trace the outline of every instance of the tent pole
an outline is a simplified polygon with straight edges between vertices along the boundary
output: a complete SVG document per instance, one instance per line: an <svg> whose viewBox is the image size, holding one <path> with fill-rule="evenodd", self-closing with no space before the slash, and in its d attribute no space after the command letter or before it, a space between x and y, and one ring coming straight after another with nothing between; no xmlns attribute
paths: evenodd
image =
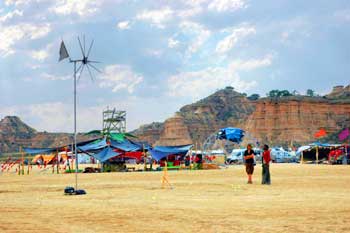
<svg viewBox="0 0 350 233"><path fill-rule="evenodd" d="M318 146L316 146L316 164L318 164L319 153Z"/></svg>
<svg viewBox="0 0 350 233"><path fill-rule="evenodd" d="M29 154L27 158L28 159L27 168L27 175L29 175L29 171L31 164Z"/></svg>
<svg viewBox="0 0 350 233"><path fill-rule="evenodd" d="M21 159L19 159L18 162L19 162L18 165L18 175L22 174L21 173ZM20 155L22 155L22 147L21 145L19 149Z"/></svg>
<svg viewBox="0 0 350 233"><path fill-rule="evenodd" d="M21 152L22 156L22 167L21 174L24 175L24 152L22 148Z"/></svg>
<svg viewBox="0 0 350 233"><path fill-rule="evenodd" d="M57 174L59 174L59 162L58 149L56 149L56 153L57 159L56 157L57 162L56 160L57 166Z"/></svg>
<svg viewBox="0 0 350 233"><path fill-rule="evenodd" d="M144 147L144 143L142 146L143 146L143 150L144 162L144 171L147 171L147 159Z"/></svg>
<svg viewBox="0 0 350 233"><path fill-rule="evenodd" d="M301 155L300 164L303 164L303 151L301 151Z"/></svg>

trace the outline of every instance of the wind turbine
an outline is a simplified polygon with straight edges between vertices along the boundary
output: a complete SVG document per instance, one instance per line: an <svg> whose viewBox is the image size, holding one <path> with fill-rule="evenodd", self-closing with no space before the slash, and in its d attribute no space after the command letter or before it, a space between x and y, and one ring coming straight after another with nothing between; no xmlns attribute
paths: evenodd
<svg viewBox="0 0 350 233"><path fill-rule="evenodd" d="M79 37L78 38L79 45L82 55L82 59L71 59L64 43L63 39L60 46L59 57L59 62L69 57L69 62L74 64L74 153L76 161L75 172L75 194L85 194L85 190L78 190L78 165L77 142L77 126L76 117L77 113L76 102L77 90L76 92L77 80L77 73L80 71L78 78L78 82L86 66L89 73L91 79L93 82L94 77L90 69L91 68L100 73L102 73L98 68L93 65L93 63L100 63L97 61L89 60L89 57L94 41L93 39L91 42L88 50L86 54L85 40L85 36L83 36L83 46ZM77 64L80 64L78 68L77 70Z"/></svg>

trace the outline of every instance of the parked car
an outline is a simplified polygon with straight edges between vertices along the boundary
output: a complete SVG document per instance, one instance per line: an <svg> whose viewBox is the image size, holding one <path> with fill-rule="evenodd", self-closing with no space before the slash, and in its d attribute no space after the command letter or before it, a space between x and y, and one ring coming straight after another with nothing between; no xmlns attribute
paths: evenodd
<svg viewBox="0 0 350 233"><path fill-rule="evenodd" d="M276 147L275 147L271 149L271 158L273 162L278 163L282 163L297 162L298 160L297 156L295 152L291 152L284 150L281 146L280 148Z"/></svg>
<svg viewBox="0 0 350 233"><path fill-rule="evenodd" d="M227 164L240 164L244 163L244 153L246 149L245 148L243 149L233 149L230 156L227 158L226 163ZM255 156L255 164L257 160L259 163L261 160L261 153L262 155L261 149L257 148L253 148Z"/></svg>

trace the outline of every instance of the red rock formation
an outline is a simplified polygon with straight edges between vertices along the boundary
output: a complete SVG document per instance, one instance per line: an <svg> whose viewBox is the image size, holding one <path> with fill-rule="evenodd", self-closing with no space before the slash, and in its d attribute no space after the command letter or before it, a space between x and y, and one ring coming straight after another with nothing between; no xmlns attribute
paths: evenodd
<svg viewBox="0 0 350 233"><path fill-rule="evenodd" d="M164 123L153 122L153 123L145 125L139 126L141 127L130 133L137 136L139 140L146 141L151 144L153 145L158 141L163 130L164 124Z"/></svg>
<svg viewBox="0 0 350 233"><path fill-rule="evenodd" d="M192 140L190 137L188 129L184 122L184 118L179 114L177 113L172 117L168 119L164 122L164 128L161 134L159 140L154 144L159 145L172 146L183 145L192 144Z"/></svg>
<svg viewBox="0 0 350 233"><path fill-rule="evenodd" d="M288 97L276 100L270 99L262 99L256 102L256 108L252 115L249 117L244 127L244 129L263 143L282 144L287 144L291 142L301 143L312 142L316 140L313 134L321 128L324 128L327 132L329 134L335 133L343 128L346 121L350 119L350 104L344 103L334 103L328 100L322 98L296 97Z"/></svg>

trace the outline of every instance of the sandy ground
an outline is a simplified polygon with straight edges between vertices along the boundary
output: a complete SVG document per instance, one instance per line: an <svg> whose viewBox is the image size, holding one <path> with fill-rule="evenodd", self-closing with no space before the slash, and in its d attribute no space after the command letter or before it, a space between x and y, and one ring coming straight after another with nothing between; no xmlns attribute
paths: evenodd
<svg viewBox="0 0 350 233"><path fill-rule="evenodd" d="M92 174L79 174L79 186L88 192L86 196L64 196L63 189L68 185L74 185L74 174L53 174L33 173L29 175L19 176L15 174L0 174L0 232L350 232L350 166L309 165L287 164L272 164L271 169L273 185L269 186L261 186L261 165L256 166L254 185L247 185L243 166L233 166L227 169L199 171L171 171L168 176L174 189L161 189L161 172L139 172Z"/></svg>

